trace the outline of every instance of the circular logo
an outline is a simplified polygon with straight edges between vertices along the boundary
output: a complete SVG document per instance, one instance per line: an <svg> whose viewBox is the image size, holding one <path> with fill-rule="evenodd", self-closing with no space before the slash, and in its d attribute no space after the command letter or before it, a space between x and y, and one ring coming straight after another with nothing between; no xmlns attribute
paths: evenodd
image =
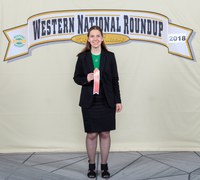
<svg viewBox="0 0 200 180"><path fill-rule="evenodd" d="M16 37L15 35L13 40L14 46L19 47L23 47L25 45L26 41L24 37L25 36L20 35L16 35Z"/></svg>

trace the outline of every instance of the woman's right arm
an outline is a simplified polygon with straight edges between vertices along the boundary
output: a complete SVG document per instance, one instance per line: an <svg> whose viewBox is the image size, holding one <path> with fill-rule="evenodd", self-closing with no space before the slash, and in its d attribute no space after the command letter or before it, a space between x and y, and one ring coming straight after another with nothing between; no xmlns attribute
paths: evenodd
<svg viewBox="0 0 200 180"><path fill-rule="evenodd" d="M88 73L90 74L85 75L83 69L82 61L81 57L78 57L78 58L75 68L74 76L73 78L75 82L79 85L89 85L90 83L94 78L93 73Z"/></svg>
<svg viewBox="0 0 200 180"><path fill-rule="evenodd" d="M80 56L79 56L77 61L76 63L74 75L73 80L74 78L75 83L77 83L79 85L86 85L87 83L87 76L84 74L83 69L82 60Z"/></svg>

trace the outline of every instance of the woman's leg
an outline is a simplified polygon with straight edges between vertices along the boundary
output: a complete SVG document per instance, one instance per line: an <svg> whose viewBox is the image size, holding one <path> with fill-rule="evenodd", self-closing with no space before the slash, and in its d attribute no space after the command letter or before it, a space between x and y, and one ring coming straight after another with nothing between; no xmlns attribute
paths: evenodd
<svg viewBox="0 0 200 180"><path fill-rule="evenodd" d="M90 165L91 164L95 164L95 158L96 154L97 142L98 133L87 133L86 140L86 147L89 160Z"/></svg>
<svg viewBox="0 0 200 180"><path fill-rule="evenodd" d="M100 142L101 159L101 164L107 164L108 157L110 149L111 140L110 135L110 131L106 131L108 132L102 132L99 134Z"/></svg>

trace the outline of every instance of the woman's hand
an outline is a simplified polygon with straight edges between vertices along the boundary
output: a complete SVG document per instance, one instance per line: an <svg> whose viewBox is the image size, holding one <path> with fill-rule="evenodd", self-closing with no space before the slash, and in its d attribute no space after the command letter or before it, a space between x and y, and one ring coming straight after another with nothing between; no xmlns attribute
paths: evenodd
<svg viewBox="0 0 200 180"><path fill-rule="evenodd" d="M120 112L122 109L122 104L121 103L117 103L116 106L116 112Z"/></svg>
<svg viewBox="0 0 200 180"><path fill-rule="evenodd" d="M89 73L87 76L87 81L90 82L93 80L94 80L94 73Z"/></svg>

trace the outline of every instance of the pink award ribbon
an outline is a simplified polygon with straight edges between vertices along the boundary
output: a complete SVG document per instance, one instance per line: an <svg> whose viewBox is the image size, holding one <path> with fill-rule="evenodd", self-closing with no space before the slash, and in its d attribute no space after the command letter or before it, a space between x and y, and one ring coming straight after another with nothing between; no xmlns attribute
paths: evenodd
<svg viewBox="0 0 200 180"><path fill-rule="evenodd" d="M100 79L100 72L98 68L95 68L94 71L94 83L93 90L93 94L99 94L99 93L100 81L99 83Z"/></svg>

